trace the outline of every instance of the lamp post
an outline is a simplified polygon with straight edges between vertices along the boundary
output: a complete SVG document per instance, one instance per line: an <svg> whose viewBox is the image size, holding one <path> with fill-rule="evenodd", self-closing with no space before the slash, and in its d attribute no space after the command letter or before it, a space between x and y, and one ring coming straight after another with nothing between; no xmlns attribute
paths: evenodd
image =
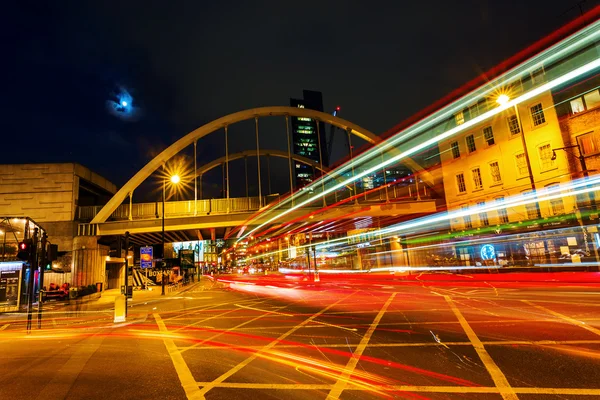
<svg viewBox="0 0 600 400"><path fill-rule="evenodd" d="M530 183L534 196L535 200L536 214L538 219L541 218L541 214L539 204L537 198L535 182L528 151L527 143L526 142L524 128L521 123L521 120L517 104L514 104L513 107L517 121L518 126L521 134L521 140L524 154L529 176ZM503 106L510 101L510 97L505 94L501 94L496 101L499 105Z"/></svg>
<svg viewBox="0 0 600 400"><path fill-rule="evenodd" d="M161 270L162 274L161 279L161 295L165 295L165 276L164 272L165 268L165 211L166 181L166 177L163 177L162 203L162 229L161 233L162 249L162 266ZM175 185L179 183L180 179L179 175L175 174L170 177L170 182Z"/></svg>

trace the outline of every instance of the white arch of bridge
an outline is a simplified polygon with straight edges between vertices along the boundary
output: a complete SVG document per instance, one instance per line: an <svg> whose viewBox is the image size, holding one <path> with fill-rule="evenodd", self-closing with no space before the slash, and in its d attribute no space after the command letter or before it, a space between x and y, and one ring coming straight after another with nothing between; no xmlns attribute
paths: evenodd
<svg viewBox="0 0 600 400"><path fill-rule="evenodd" d="M311 118L337 127L374 145L383 141L377 135L353 123L327 113L303 108L275 106L250 109L233 113L210 122L189 133L175 142L160 153L135 174L107 203L98 213L91 222L93 224L105 222L116 209L129 195L153 173L169 160L187 147L205 136L224 128L232 124L247 120L255 119L258 127L258 118L273 116L290 116ZM434 182L432 175L413 160L407 157L402 160L413 172L419 172L423 181L433 186Z"/></svg>

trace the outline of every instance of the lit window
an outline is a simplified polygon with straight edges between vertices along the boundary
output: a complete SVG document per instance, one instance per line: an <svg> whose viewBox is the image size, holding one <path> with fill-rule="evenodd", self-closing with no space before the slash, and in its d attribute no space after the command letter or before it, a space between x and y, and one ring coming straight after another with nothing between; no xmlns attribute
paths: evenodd
<svg viewBox="0 0 600 400"><path fill-rule="evenodd" d="M588 93L584 95L585 105L588 110L596 107L600 105L600 95L599 90L595 90L593 91Z"/></svg>
<svg viewBox="0 0 600 400"><path fill-rule="evenodd" d="M540 218L540 216L538 210L537 203L535 202L531 202L525 205L528 219L536 219ZM526 195L530 194L533 192L529 191L527 191L522 194Z"/></svg>
<svg viewBox="0 0 600 400"><path fill-rule="evenodd" d="M585 111L585 109L582 96L580 97L575 99L570 102L572 113L574 114Z"/></svg>
<svg viewBox="0 0 600 400"><path fill-rule="evenodd" d="M538 103L530 108L531 114L533 121L534 126L538 126L546 122L543 108L541 103Z"/></svg>
<svg viewBox="0 0 600 400"><path fill-rule="evenodd" d="M528 172L527 161L524 153L520 153L515 156L516 160L517 168L517 170L520 177L527 176L530 174Z"/></svg>
<svg viewBox="0 0 600 400"><path fill-rule="evenodd" d="M576 137L582 153L585 156L593 155L598 153L599 146L598 146L596 138L592 132Z"/></svg>
<svg viewBox="0 0 600 400"><path fill-rule="evenodd" d="M499 163L496 161L489 163L490 169L490 171L493 183L499 183L502 181L500 172Z"/></svg>
<svg viewBox="0 0 600 400"><path fill-rule="evenodd" d="M465 174L461 173L457 175L456 174L456 179L458 191L460 193L465 193L466 191L466 186L465 182L464 175Z"/></svg>
<svg viewBox="0 0 600 400"><path fill-rule="evenodd" d="M543 145L538 148L542 170L547 170L553 168L555 164L555 162L552 158L552 150L550 144L546 144L544 145Z"/></svg>
<svg viewBox="0 0 600 400"><path fill-rule="evenodd" d="M472 222L471 217L470 215L466 215L463 217L464 221L464 227L468 229L472 228ZM468 210L468 206L462 206L463 211L464 210Z"/></svg>
<svg viewBox="0 0 600 400"><path fill-rule="evenodd" d="M460 125L462 125L465 121L464 117L464 113L462 111L456 114L455 115L455 121L457 126Z"/></svg>
<svg viewBox="0 0 600 400"><path fill-rule="evenodd" d="M454 159L459 158L460 156L460 152L458 144L458 142L454 142L452 143L451 144L452 154Z"/></svg>
<svg viewBox="0 0 600 400"><path fill-rule="evenodd" d="M521 131L518 119L516 115L511 115L511 116L507 118L510 132L513 135L519 134Z"/></svg>
<svg viewBox="0 0 600 400"><path fill-rule="evenodd" d="M562 198L556 198L551 200L550 201L550 205L552 213L552 215L561 215L565 213L564 204ZM552 184L545 187L548 189L556 189L560 186L557 184Z"/></svg>
<svg viewBox="0 0 600 400"><path fill-rule="evenodd" d="M479 106L477 103L469 108L469 111L470 119L472 119L479 115Z"/></svg>
<svg viewBox="0 0 600 400"><path fill-rule="evenodd" d="M487 212L480 212L479 215L480 221L482 226L489 226L489 220L487 214ZM485 206L485 202L479 202L476 204L480 207L481 207Z"/></svg>
<svg viewBox="0 0 600 400"><path fill-rule="evenodd" d="M488 146L494 145L495 143L494 138L493 131L491 126L489 126L483 129L484 137Z"/></svg>
<svg viewBox="0 0 600 400"><path fill-rule="evenodd" d="M508 223L509 221L507 210L504 208L500 208L502 209L497 209L498 216L500 224L501 223ZM497 199L496 197L496 202L500 202L499 203L504 201L504 197L498 197Z"/></svg>
<svg viewBox="0 0 600 400"><path fill-rule="evenodd" d="M481 175L480 168L474 168L476 169L472 169L472 173L474 188L475 190L483 188Z"/></svg>
<svg viewBox="0 0 600 400"><path fill-rule="evenodd" d="M471 153L475 151L476 149L476 147L473 134L466 137L466 141L468 152Z"/></svg>

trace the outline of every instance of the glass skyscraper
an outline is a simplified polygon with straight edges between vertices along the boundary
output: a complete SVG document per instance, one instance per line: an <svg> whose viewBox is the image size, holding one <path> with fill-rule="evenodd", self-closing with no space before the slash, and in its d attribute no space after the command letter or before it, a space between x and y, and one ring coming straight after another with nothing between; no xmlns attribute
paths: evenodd
<svg viewBox="0 0 600 400"><path fill-rule="evenodd" d="M318 163L320 160L319 148L320 146L322 161L324 166L328 166L329 162L327 152L325 127L323 122L319 122L310 118L302 117L291 117L292 130L293 150L295 154L308 158ZM317 91L303 90L303 99L290 99L290 104L292 107L305 108L323 112L323 104L322 93ZM311 183L319 173L309 166L295 161L295 184L296 188L301 188Z"/></svg>

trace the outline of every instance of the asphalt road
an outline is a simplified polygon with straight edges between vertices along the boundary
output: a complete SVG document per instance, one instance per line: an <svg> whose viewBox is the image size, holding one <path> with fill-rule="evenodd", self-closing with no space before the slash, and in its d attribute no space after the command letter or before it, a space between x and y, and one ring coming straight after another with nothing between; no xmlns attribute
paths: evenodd
<svg viewBox="0 0 600 400"><path fill-rule="evenodd" d="M540 284L454 281L450 279L443 282L405 281L386 276L375 279L356 277L326 276L318 283L280 275L263 277L225 277L219 286L207 280L165 297L134 298L126 323L113 324L110 304L91 305L84 310L51 309L45 317L42 329L25 332L22 318L0 318L0 399L6 399L283 399L368 399L373 398L426 399L600 399L600 286L595 284L556 282Z"/></svg>

